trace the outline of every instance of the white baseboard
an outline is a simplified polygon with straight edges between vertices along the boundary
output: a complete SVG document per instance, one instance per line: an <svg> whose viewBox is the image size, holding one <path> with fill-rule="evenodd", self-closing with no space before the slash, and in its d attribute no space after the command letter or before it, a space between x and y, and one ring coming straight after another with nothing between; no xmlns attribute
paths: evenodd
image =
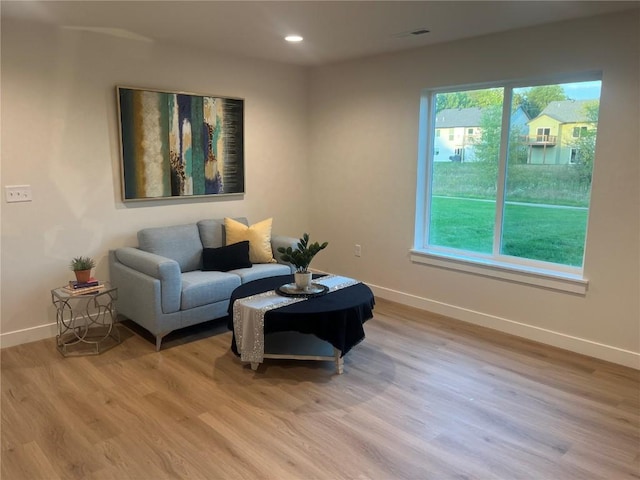
<svg viewBox="0 0 640 480"><path fill-rule="evenodd" d="M450 317L473 324L489 328L581 354L640 370L640 353L626 350L580 338L558 332L471 310L378 286L366 283L372 290L375 296L398 303Z"/></svg>
<svg viewBox="0 0 640 480"><path fill-rule="evenodd" d="M0 334L0 348L4 348L50 338L55 337L57 333L57 328L56 323L52 323L34 327Z"/></svg>
<svg viewBox="0 0 640 480"><path fill-rule="evenodd" d="M496 330L603 360L640 370L640 353L634 352L549 330L463 308L367 283L372 290L375 296L402 304ZM56 324L52 323L36 327L0 334L0 348L4 348L49 338L56 337Z"/></svg>

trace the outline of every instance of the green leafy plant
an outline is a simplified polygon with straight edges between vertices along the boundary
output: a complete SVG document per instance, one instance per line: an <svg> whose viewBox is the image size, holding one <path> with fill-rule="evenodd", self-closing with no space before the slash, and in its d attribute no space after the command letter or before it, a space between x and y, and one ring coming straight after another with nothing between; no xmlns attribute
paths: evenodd
<svg viewBox="0 0 640 480"><path fill-rule="evenodd" d="M90 270L95 267L95 263L93 259L89 257L79 256L81 257L76 257L71 260L69 267L72 271L77 271Z"/></svg>
<svg viewBox="0 0 640 480"><path fill-rule="evenodd" d="M312 260L317 253L328 246L328 241L321 244L317 242L309 243L309 234L304 233L297 245L296 249L289 247L286 248L280 247L276 250L283 255L281 257L283 261L288 262L294 265L298 273L308 273L308 268Z"/></svg>

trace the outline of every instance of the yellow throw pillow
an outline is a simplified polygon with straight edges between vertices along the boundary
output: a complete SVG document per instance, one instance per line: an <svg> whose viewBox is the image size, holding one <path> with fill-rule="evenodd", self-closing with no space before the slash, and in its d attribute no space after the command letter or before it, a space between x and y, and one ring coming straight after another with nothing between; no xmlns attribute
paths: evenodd
<svg viewBox="0 0 640 480"><path fill-rule="evenodd" d="M267 219L250 226L249 227L241 223L230 218L225 218L226 246L243 241L249 241L249 255L251 263L275 263L271 246L272 218Z"/></svg>

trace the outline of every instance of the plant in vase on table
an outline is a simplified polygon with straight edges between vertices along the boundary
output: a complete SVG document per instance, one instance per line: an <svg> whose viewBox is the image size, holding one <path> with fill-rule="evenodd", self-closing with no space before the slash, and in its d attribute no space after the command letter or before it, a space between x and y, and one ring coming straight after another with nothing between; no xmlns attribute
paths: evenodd
<svg viewBox="0 0 640 480"><path fill-rule="evenodd" d="M309 234L304 233L297 245L297 249L289 248L279 247L278 252L282 254L282 260L290 263L295 266L296 270L294 275L295 279L296 287L301 290L308 290L311 284L312 274L308 269L312 260L318 252L324 249L328 246L328 241L321 244L317 242L309 243Z"/></svg>
<svg viewBox="0 0 640 480"><path fill-rule="evenodd" d="M91 276L91 271L95 266L95 262L92 258L80 256L81 257L76 257L71 260L69 267L75 274L77 282L88 282Z"/></svg>

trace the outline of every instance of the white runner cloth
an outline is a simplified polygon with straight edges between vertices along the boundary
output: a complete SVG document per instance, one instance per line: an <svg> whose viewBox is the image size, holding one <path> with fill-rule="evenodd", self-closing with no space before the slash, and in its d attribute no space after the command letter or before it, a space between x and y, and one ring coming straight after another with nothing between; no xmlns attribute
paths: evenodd
<svg viewBox="0 0 640 480"><path fill-rule="evenodd" d="M233 306L233 320L236 345L242 361L256 363L261 363L264 359L264 317L267 311L307 300L305 297L285 297L278 294L273 290L236 300ZM312 280L316 283L329 287L329 293L359 283L357 280L347 277L331 275Z"/></svg>

